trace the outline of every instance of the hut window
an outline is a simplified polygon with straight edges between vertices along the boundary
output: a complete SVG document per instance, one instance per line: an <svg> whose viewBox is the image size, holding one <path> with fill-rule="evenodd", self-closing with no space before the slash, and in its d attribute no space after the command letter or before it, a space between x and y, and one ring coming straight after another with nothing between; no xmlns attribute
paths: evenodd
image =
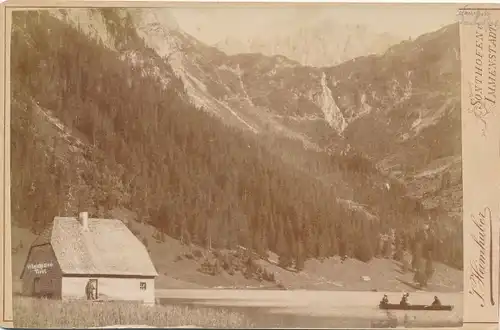
<svg viewBox="0 0 500 330"><path fill-rule="evenodd" d="M140 282L140 290L146 290L146 282Z"/></svg>

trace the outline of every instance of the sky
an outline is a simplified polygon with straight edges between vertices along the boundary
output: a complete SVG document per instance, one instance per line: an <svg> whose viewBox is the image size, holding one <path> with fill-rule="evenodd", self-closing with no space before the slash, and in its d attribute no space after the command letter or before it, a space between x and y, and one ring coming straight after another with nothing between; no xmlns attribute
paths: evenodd
<svg viewBox="0 0 500 330"><path fill-rule="evenodd" d="M318 19L331 19L342 24L362 24L375 31L382 33L387 32L393 35L406 39L410 37L414 38L425 33L433 31L456 21L456 14L459 4L359 4L354 3L330 4L278 4L257 4L197 3L199 4L179 5L169 10L181 28L198 39L208 44L214 44L228 37L235 38L246 38L262 34L278 33L287 29L293 24L306 24Z"/></svg>

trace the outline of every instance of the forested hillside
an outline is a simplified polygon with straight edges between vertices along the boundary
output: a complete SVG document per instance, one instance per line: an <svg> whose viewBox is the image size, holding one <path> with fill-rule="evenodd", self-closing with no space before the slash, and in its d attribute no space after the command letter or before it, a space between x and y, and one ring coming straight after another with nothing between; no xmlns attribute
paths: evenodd
<svg viewBox="0 0 500 330"><path fill-rule="evenodd" d="M115 51L46 12L15 12L13 23L11 66L12 120L12 212L14 224L39 232L54 216L75 214L79 210L89 210L93 216L107 216L111 209L122 208L135 212L141 221L152 225L165 234L183 241L216 248L233 248L237 245L247 246L263 256L269 250L278 253L283 265L294 264L298 270L307 258L345 255L367 261L378 253L379 234L395 228L399 249L412 251L418 242L417 228L428 217L419 200L407 197L404 186L381 175L372 161L356 152L336 156L305 149L300 145L268 136L258 136L228 126L189 103L181 80L174 75L169 63L147 47L129 24L115 26ZM461 227L437 222L432 225L435 232L434 259L462 268ZM142 65L133 65L121 54L136 50L144 61ZM341 186L345 184L350 193L340 196ZM161 75L149 74L154 67L159 68ZM300 162L289 155L292 149ZM113 11L104 11L111 18ZM358 209L352 203L363 204Z"/></svg>

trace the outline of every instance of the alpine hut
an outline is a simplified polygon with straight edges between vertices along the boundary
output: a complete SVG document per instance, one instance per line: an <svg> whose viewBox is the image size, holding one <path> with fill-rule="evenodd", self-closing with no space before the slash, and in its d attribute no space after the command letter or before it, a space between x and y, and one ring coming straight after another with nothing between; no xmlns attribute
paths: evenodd
<svg viewBox="0 0 500 330"><path fill-rule="evenodd" d="M139 301L149 304L155 304L155 279L158 275L145 246L127 227L122 221L113 219L105 219L89 218L87 212L83 212L77 217L55 217L51 225L35 240L30 249L21 277L23 288L23 294L31 296L39 296L66 299L87 299Z"/></svg>

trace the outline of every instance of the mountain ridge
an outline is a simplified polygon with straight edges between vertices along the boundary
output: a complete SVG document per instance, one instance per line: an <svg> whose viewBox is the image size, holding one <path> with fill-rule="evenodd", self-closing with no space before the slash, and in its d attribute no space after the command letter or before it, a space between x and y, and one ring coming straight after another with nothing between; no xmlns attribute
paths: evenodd
<svg viewBox="0 0 500 330"><path fill-rule="evenodd" d="M401 41L399 37L394 36L389 33L374 33L365 26L358 24L340 24L328 18L323 18L305 24L295 21L289 25L289 29L274 34L271 32L267 35L260 35L244 41L233 38L227 38L213 45L229 54L248 53L261 53L268 56L281 55L297 61L304 66L319 67L330 67L366 54L377 54L382 53L393 44Z"/></svg>

